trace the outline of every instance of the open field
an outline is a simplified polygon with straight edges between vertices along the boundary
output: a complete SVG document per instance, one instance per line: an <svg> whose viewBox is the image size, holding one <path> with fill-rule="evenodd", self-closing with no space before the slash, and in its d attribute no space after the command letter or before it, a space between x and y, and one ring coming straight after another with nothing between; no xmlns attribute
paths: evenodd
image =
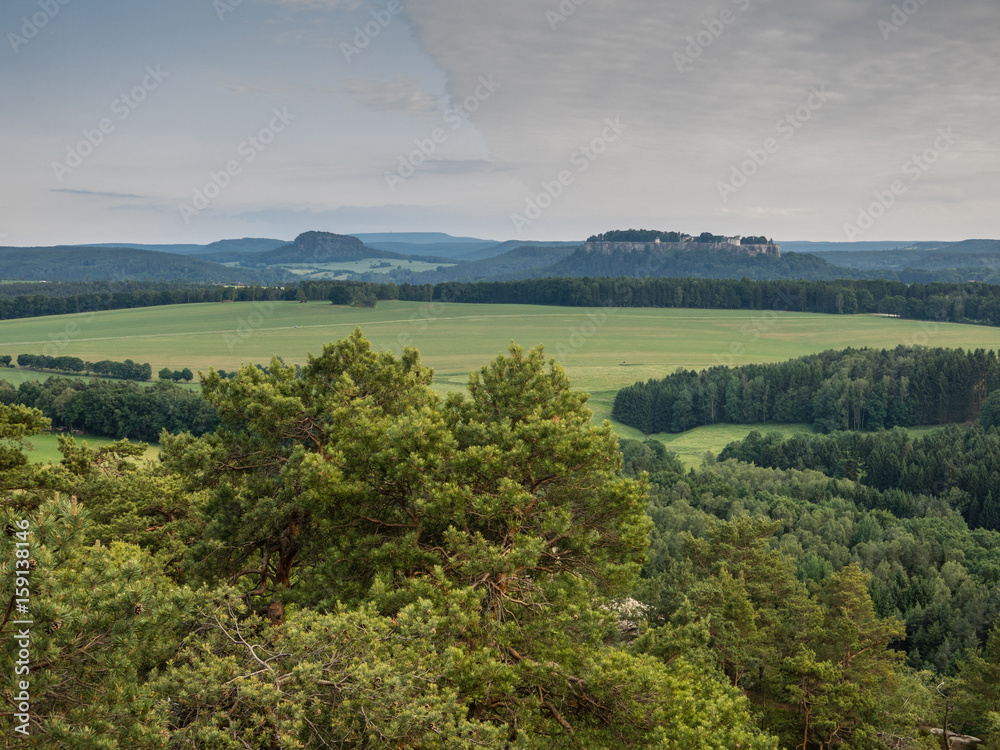
<svg viewBox="0 0 1000 750"><path fill-rule="evenodd" d="M874 316L830 316L817 314L632 308L609 312L580 308L538 306L381 302L376 309L345 308L323 303L280 302L195 304L0 321L0 354L36 353L78 356L91 361L109 359L151 362L154 373L162 368L204 370L212 366L231 370L244 362L266 363L276 353L290 363L305 363L307 352L319 353L324 343L335 341L359 326L377 348L401 352L403 345L416 346L443 386L462 387L471 371L494 357L514 340L526 347L544 343L547 353L561 361L577 387L594 393L614 390L638 380L661 377L679 368L702 368L714 365L780 361L832 348L852 346L892 347L902 343L952 347L1000 349L1000 328L927 323Z"/></svg>
<svg viewBox="0 0 1000 750"><path fill-rule="evenodd" d="M383 258L354 261L346 261L331 263L278 264L274 267L285 269L304 278L320 280L338 278L346 272L361 274L367 273L384 274L396 269L403 268L417 273L436 270L441 267L453 267L454 263L437 263Z"/></svg>
<svg viewBox="0 0 1000 750"><path fill-rule="evenodd" d="M814 434L811 425L800 424L782 425L739 425L722 424L705 426L677 434L662 434L651 436L666 444L667 448L675 453L687 469L700 466L707 452L717 455L731 442L742 440L754 430L762 433L779 432L786 437L802 434Z"/></svg>
<svg viewBox="0 0 1000 750"><path fill-rule="evenodd" d="M289 363L304 363L308 354L360 327L376 348L401 352L404 346L417 346L442 391L463 389L469 374L515 341L526 347L544 343L547 354L562 361L575 387L589 391L596 420L609 417L615 391L639 380L662 377L681 367L698 369L715 365L779 361L832 348L859 347L893 347L899 344L1000 349L1000 328L927 323L876 316L833 316L796 313L628 308L614 311L541 306L382 302L374 310L338 307L325 303L276 302L180 305L6 321L0 322L0 354L36 353L77 356L90 361L108 359L150 362L155 373L163 367L206 371L211 367L231 370L246 362L266 363L276 354ZM730 439L718 425L711 437L696 430L681 436L660 436L692 456L721 449ZM0 370L0 377L15 381L46 378L44 374ZM642 437L638 432L616 424L623 437Z"/></svg>
<svg viewBox="0 0 1000 750"><path fill-rule="evenodd" d="M699 427L683 433L664 433L648 436L618 423L613 423L619 436L644 440L651 438L662 442L676 454L686 469L699 467L708 452L716 456L731 442L742 440L754 430L763 434L774 432L781 433L785 438L805 434L816 434L811 425L805 424L771 424L741 425L721 424ZM938 428L934 427L914 427L907 430L914 439Z"/></svg>
<svg viewBox="0 0 1000 750"><path fill-rule="evenodd" d="M28 439L32 447L27 453L33 463L46 463L51 462L56 463L62 460L62 455L59 451L58 435L51 433L34 436ZM115 442L114 439L90 436L74 436L78 444L86 443L89 448L97 448ZM159 445L155 444L149 446L144 456L145 460L154 460L159 454Z"/></svg>

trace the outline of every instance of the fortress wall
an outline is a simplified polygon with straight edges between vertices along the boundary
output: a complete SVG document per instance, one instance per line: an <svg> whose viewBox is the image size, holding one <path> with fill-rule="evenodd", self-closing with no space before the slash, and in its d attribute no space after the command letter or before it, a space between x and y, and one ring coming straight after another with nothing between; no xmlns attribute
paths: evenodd
<svg viewBox="0 0 1000 750"><path fill-rule="evenodd" d="M780 257L780 246L775 244L735 245L726 243L668 242L655 243L635 242L586 242L584 246L585 251L606 255L617 253L645 252L650 250L713 251L720 251L738 255L755 255L762 254Z"/></svg>

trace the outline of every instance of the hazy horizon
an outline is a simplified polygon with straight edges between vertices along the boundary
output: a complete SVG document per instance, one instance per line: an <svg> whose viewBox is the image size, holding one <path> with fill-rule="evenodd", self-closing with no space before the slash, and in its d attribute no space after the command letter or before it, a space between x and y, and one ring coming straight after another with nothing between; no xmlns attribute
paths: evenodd
<svg viewBox="0 0 1000 750"><path fill-rule="evenodd" d="M230 237L292 237L309 230L341 233L430 232L505 240L570 240L617 228L639 227L798 238L790 241L949 241L1000 236L995 199L1000 152L997 138L1000 8L986 0L969 0L958 6L922 1L835 0L810 7L788 0L722 0L708 4L623 0L612 7L583 0L496 3L395 0L177 0L165 7L65 0L10 0L0 11L0 89L4 102L0 244L22 246L99 243L204 244Z"/></svg>

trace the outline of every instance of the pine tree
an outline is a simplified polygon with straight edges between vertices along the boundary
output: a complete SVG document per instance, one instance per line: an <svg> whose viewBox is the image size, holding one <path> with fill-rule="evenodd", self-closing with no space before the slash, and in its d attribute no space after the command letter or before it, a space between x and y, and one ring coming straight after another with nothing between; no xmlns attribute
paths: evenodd
<svg viewBox="0 0 1000 750"><path fill-rule="evenodd" d="M165 577L157 560L140 548L119 542L107 545L89 543L90 520L79 501L55 489L73 481L61 468L27 468L24 461L12 460L0 476L6 488L18 487L0 503L0 525L6 530L0 537L0 650L9 667L4 690L8 707L0 716L0 728L10 747L69 747L91 750L165 747L164 718L156 695L144 684L147 671L166 660L179 642L180 615L191 597ZM22 439L42 427L41 414L16 407L0 406L0 424L6 425L7 438Z"/></svg>
<svg viewBox="0 0 1000 750"><path fill-rule="evenodd" d="M971 654L960 669L955 710L955 720L960 732L982 738L989 745L995 744L1000 738L1000 621L992 629L984 649Z"/></svg>
<svg viewBox="0 0 1000 750"><path fill-rule="evenodd" d="M995 492L992 488L983 500L978 517L978 525L983 528L1000 531L1000 496L1000 489Z"/></svg>
<svg viewBox="0 0 1000 750"><path fill-rule="evenodd" d="M155 690L171 697L170 730L180 743L239 747L235 738L262 746L305 744L383 748L688 747L697 740L711 747L769 748L772 740L752 727L745 698L686 660L667 665L653 655L619 648L617 618L610 605L636 587L649 533L644 484L619 477L621 459L611 426L593 427L584 394L572 390L563 370L540 351L513 347L470 377L468 394L437 398L414 350L400 358L374 352L359 332L310 359L300 376L274 361L266 374L247 368L232 382L208 375L202 386L219 407L223 423L217 434L197 440L185 437L165 441L166 466L208 495L199 509L212 563L199 571L206 580L221 573L230 585L202 604L199 626L172 667L157 674Z"/></svg>

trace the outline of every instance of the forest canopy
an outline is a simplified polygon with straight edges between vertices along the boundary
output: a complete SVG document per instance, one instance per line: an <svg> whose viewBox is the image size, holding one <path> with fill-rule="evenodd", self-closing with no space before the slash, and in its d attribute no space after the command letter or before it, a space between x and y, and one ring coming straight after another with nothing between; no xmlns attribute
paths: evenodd
<svg viewBox="0 0 1000 750"><path fill-rule="evenodd" d="M976 419L988 396L1000 390L1000 360L995 352L982 349L972 351L900 346L892 350L854 349L832 350L775 364L753 364L732 368L718 365L699 372L684 369L663 379L638 383L617 392L612 417L647 434L683 431L706 424L810 423L823 432L842 430L878 430L901 426L948 424Z"/></svg>
<svg viewBox="0 0 1000 750"><path fill-rule="evenodd" d="M14 603L26 599L17 576L4 576L5 617L0 625L11 707L0 719L9 746L96 748L492 748L508 750L579 748L930 748L917 726L948 713L951 729L997 738L997 587L1000 570L996 532L970 530L958 514L928 496L889 492L807 471L763 469L731 460L686 473L659 442L618 441L607 422L599 427L557 362L515 345L469 376L467 391L441 397L416 352L376 353L358 331L295 368L275 358L267 369L249 365L230 378L211 371L201 385L220 422L202 435L162 433L162 462L142 463L143 445L120 442L95 450L63 437L61 463L32 467L22 453L25 440L49 427L45 414L21 403L0 404L0 562L9 573L30 556L30 603L15 615ZM32 621L27 647L13 637L27 614ZM21 647L29 650L28 676L14 674ZM950 642L942 627L960 628Z"/></svg>

